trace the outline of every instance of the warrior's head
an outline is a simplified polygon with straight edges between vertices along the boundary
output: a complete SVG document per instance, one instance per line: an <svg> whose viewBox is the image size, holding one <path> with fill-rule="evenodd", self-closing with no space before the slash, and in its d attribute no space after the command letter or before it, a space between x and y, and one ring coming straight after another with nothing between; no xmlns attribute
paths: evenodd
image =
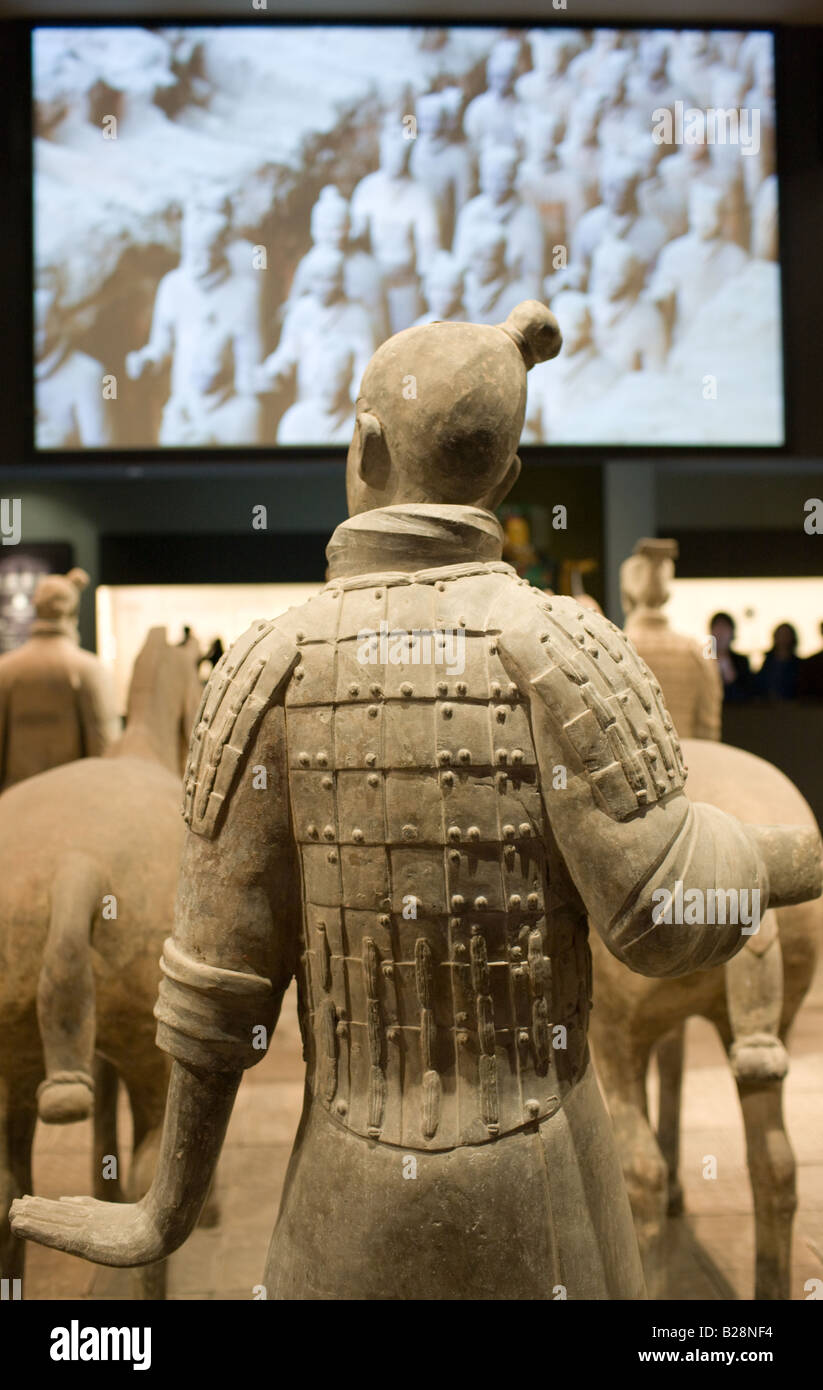
<svg viewBox="0 0 823 1390"><path fill-rule="evenodd" d="M347 461L347 496L351 516L384 505L419 503L454 503L494 509L513 485L521 469L517 449L524 422L527 370L559 353L562 341L556 318L543 304L529 299L516 306L504 323L495 326L442 322L404 330L383 343L368 364L360 386L354 433Z"/></svg>
<svg viewBox="0 0 823 1390"><path fill-rule="evenodd" d="M44 576L38 583L33 596L33 602L37 620L60 623L69 631L73 631L80 599L80 595L90 582L88 574L80 568L74 568L65 575L52 574Z"/></svg>

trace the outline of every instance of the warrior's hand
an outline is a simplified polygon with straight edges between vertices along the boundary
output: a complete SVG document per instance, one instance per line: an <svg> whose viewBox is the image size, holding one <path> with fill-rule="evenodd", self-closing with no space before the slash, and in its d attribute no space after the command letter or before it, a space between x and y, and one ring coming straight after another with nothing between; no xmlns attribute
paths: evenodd
<svg viewBox="0 0 823 1390"><path fill-rule="evenodd" d="M82 1257L96 1263L114 1266L132 1266L153 1263L167 1255L160 1226L144 1203L120 1204L87 1197L64 1197L56 1201L31 1195L13 1201L9 1214L12 1232L17 1236Z"/></svg>

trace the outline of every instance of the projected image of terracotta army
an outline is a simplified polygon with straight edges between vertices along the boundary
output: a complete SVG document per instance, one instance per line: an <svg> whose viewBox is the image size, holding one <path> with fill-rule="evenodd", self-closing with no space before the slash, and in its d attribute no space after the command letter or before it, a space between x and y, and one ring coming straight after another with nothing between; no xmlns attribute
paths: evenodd
<svg viewBox="0 0 823 1390"><path fill-rule="evenodd" d="M408 169L413 141L406 139L403 124L394 118L384 125L380 140L380 168L362 179L355 189L351 201L351 222L353 238L366 237L371 251L377 261L387 302L390 333L409 327L422 311L419 289L419 278L440 246L437 207L429 191L414 179Z"/></svg>
<svg viewBox="0 0 823 1390"><path fill-rule="evenodd" d="M316 368L312 365L311 352L303 366L304 388L312 392L288 408L282 417L277 429L277 443L283 445L346 444L351 436L354 418L354 407L352 399L352 383L356 365L354 352L348 344L336 344L332 342L318 347ZM312 387L305 386L305 379L311 377Z"/></svg>
<svg viewBox="0 0 823 1390"><path fill-rule="evenodd" d="M729 280L743 269L748 259L741 247L723 237L724 195L721 189L704 184L693 187L689 196L689 230L686 235L672 242L662 251L649 287L650 295L667 316L673 336L677 339L686 331L699 311Z"/></svg>
<svg viewBox="0 0 823 1390"><path fill-rule="evenodd" d="M379 267L376 259L362 248L351 244L350 234L351 224L349 204L335 185L327 185L321 190L311 213L310 225L312 244L297 266L288 299L289 305L311 290L312 266L323 250L329 249L341 252L344 256L344 287L347 300L362 304L371 317L375 341L382 341L388 333L386 300Z"/></svg>
<svg viewBox="0 0 823 1390"><path fill-rule="evenodd" d="M73 347L67 335L67 322L61 303L61 274L55 267L46 267L38 272L34 298L35 327L34 336L35 443L40 449L82 448L101 448L111 443L113 434L112 410L117 406L114 400L104 398L104 366L89 355Z"/></svg>
<svg viewBox="0 0 823 1390"><path fill-rule="evenodd" d="M423 282L423 291L428 309L419 318L413 326L419 326L434 321L465 321L466 315L463 307L464 273L460 263L449 252L441 251L433 258Z"/></svg>
<svg viewBox="0 0 823 1390"><path fill-rule="evenodd" d="M294 384L297 404L316 399L318 392L327 400L328 382L320 390L319 383L339 370L339 354L343 348L348 348L353 366L349 379L349 399L353 403L357 383L374 349L374 336L370 317L362 305L346 299L344 288L344 255L339 251L318 248L307 276L307 292L296 301L287 314L277 349L267 357L255 374L255 384L258 391L265 393L285 384Z"/></svg>
<svg viewBox="0 0 823 1390"><path fill-rule="evenodd" d="M552 364L553 372L548 370L549 363L538 363L529 374L526 417L523 442L538 443L542 441L574 440L574 416L589 413L619 376L619 369L598 351L593 342L591 314L587 296L579 292L567 291L557 295L552 302L552 311L563 325L564 335L563 351Z"/></svg>
<svg viewBox="0 0 823 1390"><path fill-rule="evenodd" d="M510 143L518 138L524 113L515 93L515 83L521 63L522 45L519 39L503 38L495 44L488 58L486 70L487 90L476 97L469 104L464 115L463 128L467 137L478 149L486 143Z"/></svg>
<svg viewBox="0 0 823 1390"><path fill-rule="evenodd" d="M528 129L525 144L525 156L520 165L516 185L518 194L536 210L543 230L543 262L545 266L551 266L554 248L567 246L569 228L572 224L572 218L578 210L575 196L579 178L561 165L558 151L564 129L562 119L550 113L536 114Z"/></svg>
<svg viewBox="0 0 823 1390"><path fill-rule="evenodd" d="M624 157L606 162L601 182L602 204L588 211L581 219L573 236L571 264L578 279L573 288L586 288L594 252L606 238L623 240L646 269L653 263L666 241L665 227L657 219L641 214L637 202L637 192L642 175L636 164Z"/></svg>
<svg viewBox="0 0 823 1390"><path fill-rule="evenodd" d="M506 239L506 264L512 275L542 277L544 270L544 236L539 213L516 192L516 183L520 154L516 147L509 145L486 145L482 152L480 162L480 193L466 205L458 219L454 245L455 254L462 264L468 265L474 228L481 223L493 223L500 227Z"/></svg>
<svg viewBox="0 0 823 1390"><path fill-rule="evenodd" d="M598 247L593 258L589 298L593 342L599 354L619 372L662 368L667 352L667 336L663 316L656 304L643 294L644 265L626 242L609 238Z"/></svg>
<svg viewBox="0 0 823 1390"><path fill-rule="evenodd" d="M251 272L246 276L233 273L227 254L231 228L225 203L202 204L194 201L187 205L183 219L181 264L162 278L157 292L149 342L143 348L127 353L125 370L133 380L170 368L171 393L163 411L159 441L163 446L215 442L236 428L244 431L230 442L257 443L259 427L258 404L253 393L253 372L262 355L259 315L259 288Z"/></svg>
<svg viewBox="0 0 823 1390"><path fill-rule="evenodd" d="M533 67L516 80L515 94L525 108L519 128L525 134L531 120L539 113L548 111L564 121L575 96L575 87L569 76L568 69L570 60L579 50L582 44L581 32L574 30L533 29L527 34Z"/></svg>
<svg viewBox="0 0 823 1390"><path fill-rule="evenodd" d="M537 298L539 291L539 281L536 277L518 276L506 265L507 238L504 230L494 222L476 223L472 229L466 247L463 302L469 321L484 324L495 323L525 298Z"/></svg>
<svg viewBox="0 0 823 1390"><path fill-rule="evenodd" d="M429 192L437 208L440 246L446 248L452 245L457 216L473 192L474 176L472 155L468 146L455 129L455 122L462 96L460 88L453 88L421 95L416 102L417 133L411 147L410 170L415 180Z"/></svg>

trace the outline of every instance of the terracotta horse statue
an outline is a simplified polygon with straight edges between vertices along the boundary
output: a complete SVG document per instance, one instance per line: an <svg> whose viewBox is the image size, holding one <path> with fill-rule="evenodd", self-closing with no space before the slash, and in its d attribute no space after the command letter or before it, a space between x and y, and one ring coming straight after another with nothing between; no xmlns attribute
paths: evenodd
<svg viewBox="0 0 823 1390"><path fill-rule="evenodd" d="M134 1140L127 1195L133 1201L149 1187L161 1130L168 1076L168 1058L155 1047L153 1009L157 993L162 942L171 929L184 826L180 812L181 776L200 693L195 646L169 647L163 628L152 629L136 661L130 687L125 733L104 755L69 763L23 781L0 796L0 1271L3 1277L22 1277L25 1243L12 1235L8 1221L9 1201L32 1188L31 1155L36 1118L59 1123L87 1116L94 1109L94 1193L102 1199L122 1200L117 1159L116 1108L118 1077L126 1087L133 1119ZM139 1273L139 1297L165 1296L165 1266L148 1266Z"/></svg>
<svg viewBox="0 0 823 1390"><path fill-rule="evenodd" d="M663 1275L663 1241L667 1212L674 1216L683 1208L679 1180L679 1126L685 1021L695 1014L709 1019L717 1028L735 1075L745 1128L748 1164L754 1200L756 1250L755 1299L789 1299L792 1228L796 1204L795 1161L782 1114L782 1085L789 1061L784 1046L794 1019L811 983L823 924L823 898L765 913L759 929L728 965L675 978L649 978L628 972L593 933L594 1001L591 1030L595 1061L615 1126L650 1295L659 1294ZM774 765L735 747L698 739L683 739L683 752L689 772L686 789L693 801L707 802L748 822L816 827L813 812L794 785ZM651 1131L645 1081L653 1052L660 1072L660 1103L657 1136Z"/></svg>

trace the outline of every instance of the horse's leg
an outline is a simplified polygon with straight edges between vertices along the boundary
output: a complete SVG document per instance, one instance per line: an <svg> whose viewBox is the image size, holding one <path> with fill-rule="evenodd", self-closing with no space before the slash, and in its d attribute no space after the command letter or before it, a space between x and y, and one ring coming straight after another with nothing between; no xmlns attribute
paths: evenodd
<svg viewBox="0 0 823 1390"><path fill-rule="evenodd" d="M92 1069L95 1035L95 997L90 944L91 926L101 903L103 889L97 868L86 856L68 855L59 863L51 885L50 921L37 989L37 1011L47 1076L37 1093L39 1118L48 1123L67 1123L89 1117L94 1102Z"/></svg>
<svg viewBox="0 0 823 1390"><path fill-rule="evenodd" d="M32 1191L31 1153L37 1114L33 1085L11 1084L0 1078L0 1274L5 1279L23 1279L26 1242L12 1235L8 1217L10 1202Z"/></svg>
<svg viewBox="0 0 823 1390"><path fill-rule="evenodd" d="M685 1024L681 1024L659 1041L656 1051L656 1058L659 1081L659 1115L657 1131L657 1140L666 1164L668 1176L668 1188L667 1207L669 1216L679 1216L683 1210L683 1194L679 1178L680 1126L683 1070L685 1045Z"/></svg>
<svg viewBox="0 0 823 1390"><path fill-rule="evenodd" d="M93 1191L97 1199L118 1202L124 1201L120 1177L120 1158L118 1146L117 1119L117 1108L119 1080L116 1068L108 1059L96 1054L94 1061L94 1074L95 1096L94 1120ZM107 1175L112 1166L112 1159L114 1163L113 1173Z"/></svg>
<svg viewBox="0 0 823 1390"><path fill-rule="evenodd" d="M667 1168L648 1119L646 1078L652 1042L641 1043L613 1027L595 1054L597 1068L608 1102L629 1197L650 1298L659 1296L664 1272L664 1242L667 1196Z"/></svg>
<svg viewBox="0 0 823 1390"><path fill-rule="evenodd" d="M746 1081L738 1079L737 1083L746 1134L748 1164L754 1202L756 1250L755 1300L785 1300L790 1298L790 1270L793 1218L797 1204L795 1183L796 1163L785 1129L782 1108L782 1080Z"/></svg>
<svg viewBox="0 0 823 1390"><path fill-rule="evenodd" d="M763 916L758 932L749 936L743 949L724 967L727 1005L733 1041L729 1058L736 1079L746 1082L782 1080L788 1069L788 1056L779 1035L783 1002L783 964L776 911L768 910Z"/></svg>

